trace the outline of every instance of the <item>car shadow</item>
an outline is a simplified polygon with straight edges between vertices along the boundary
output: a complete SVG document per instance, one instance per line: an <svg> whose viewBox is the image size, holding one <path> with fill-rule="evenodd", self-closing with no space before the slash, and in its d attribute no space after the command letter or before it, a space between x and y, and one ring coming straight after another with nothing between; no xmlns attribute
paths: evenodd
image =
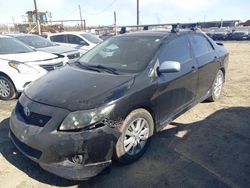
<svg viewBox="0 0 250 188"><path fill-rule="evenodd" d="M47 172L42 169L35 163L28 159L19 152L17 150L8 137L9 123L9 119L6 119L0 123L0 152L8 162L24 172L29 176L37 181L51 185L60 186L67 186L78 185L78 187L236 187L247 187L250 183L249 175L250 173L250 109L249 107L231 107L233 108L222 109L217 111L201 121L185 124L174 121L169 126L170 128L162 131L151 139L151 144L144 156L135 163L128 165L120 165L115 162L111 165L112 170L86 181L72 181L61 178Z"/></svg>

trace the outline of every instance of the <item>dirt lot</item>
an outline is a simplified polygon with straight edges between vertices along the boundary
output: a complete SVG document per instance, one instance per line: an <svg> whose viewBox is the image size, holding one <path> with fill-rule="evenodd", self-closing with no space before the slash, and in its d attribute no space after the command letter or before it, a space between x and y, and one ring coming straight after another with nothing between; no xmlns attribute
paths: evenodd
<svg viewBox="0 0 250 188"><path fill-rule="evenodd" d="M18 187L22 188L31 187L48 187L52 186L65 187L249 187L250 183L250 42L225 42L225 46L230 50L230 61L226 84L224 90L223 96L217 103L201 103L177 119L163 131L154 137L150 147L142 159L131 165L123 166L113 163L111 172L97 177L91 180L83 182L68 181L55 176L42 170L39 166L22 155L15 148L8 137L8 119L10 112L14 107L16 101L6 102L0 101L0 187Z"/></svg>

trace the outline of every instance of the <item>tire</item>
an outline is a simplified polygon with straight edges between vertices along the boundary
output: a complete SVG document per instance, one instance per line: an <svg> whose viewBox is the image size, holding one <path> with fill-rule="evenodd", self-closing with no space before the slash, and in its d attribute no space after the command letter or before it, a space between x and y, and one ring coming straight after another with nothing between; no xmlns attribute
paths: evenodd
<svg viewBox="0 0 250 188"><path fill-rule="evenodd" d="M211 96L206 100L212 102L213 102L217 101L220 97L223 89L224 81L224 75L222 71L220 69L217 73L212 86L211 91Z"/></svg>
<svg viewBox="0 0 250 188"><path fill-rule="evenodd" d="M152 117L150 113L144 109L136 109L129 114L124 121L121 130L122 133L116 144L115 149L115 159L119 162L124 164L128 164L139 159L145 152L149 145L150 141L150 137L153 135L154 131L154 122Z"/></svg>
<svg viewBox="0 0 250 188"><path fill-rule="evenodd" d="M0 76L0 100L10 100L16 98L18 93L17 93L14 85L11 80L10 80L4 76Z"/></svg>

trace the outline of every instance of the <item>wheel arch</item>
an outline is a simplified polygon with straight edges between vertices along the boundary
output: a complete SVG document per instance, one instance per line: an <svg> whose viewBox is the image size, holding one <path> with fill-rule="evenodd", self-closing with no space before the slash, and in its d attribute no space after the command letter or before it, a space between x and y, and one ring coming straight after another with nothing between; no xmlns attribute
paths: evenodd
<svg viewBox="0 0 250 188"><path fill-rule="evenodd" d="M127 114L127 116L133 111L137 110L138 109L143 109L150 113L151 117L152 116L154 124L154 133L157 132L157 124L158 120L156 114L157 113L153 110L152 106L148 105L144 105L140 106L137 106L131 109Z"/></svg>
<svg viewBox="0 0 250 188"><path fill-rule="evenodd" d="M225 73L225 69L226 68L222 67L218 70L221 70L223 74L224 78L224 82L225 82L226 72Z"/></svg>
<svg viewBox="0 0 250 188"><path fill-rule="evenodd" d="M6 77L6 78L10 80L14 87L15 91L17 91L16 88L16 87L12 79L5 73L0 71L0 76Z"/></svg>

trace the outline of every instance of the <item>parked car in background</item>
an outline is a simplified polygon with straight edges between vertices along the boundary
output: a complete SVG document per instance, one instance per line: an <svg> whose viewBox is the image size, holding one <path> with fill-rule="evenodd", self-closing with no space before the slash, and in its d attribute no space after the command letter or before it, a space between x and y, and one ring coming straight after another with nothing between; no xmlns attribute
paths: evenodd
<svg viewBox="0 0 250 188"><path fill-rule="evenodd" d="M31 48L27 45L16 39L12 37L0 35L0 100L9 100L15 98L18 94L18 93L23 91L28 84L44 75L48 72L61 67L65 65L68 59L60 55L60 56L44 52L37 51Z"/></svg>
<svg viewBox="0 0 250 188"><path fill-rule="evenodd" d="M212 27L212 28L203 29L203 30L208 36L214 40L227 40L229 32L228 28L216 28Z"/></svg>
<svg viewBox="0 0 250 188"><path fill-rule="evenodd" d="M113 33L106 33L100 36L100 38L104 41L116 35Z"/></svg>
<svg viewBox="0 0 250 188"><path fill-rule="evenodd" d="M248 31L233 31L233 32L229 34L228 39L231 40L247 40L249 38L249 34Z"/></svg>
<svg viewBox="0 0 250 188"><path fill-rule="evenodd" d="M80 180L90 178L98 174L111 164L112 160L115 159L122 163L130 163L140 158L148 147L151 136L162 129L168 123L198 103L204 100L216 101L221 95L224 82L227 74L228 52L222 44L218 44L201 32L189 31L172 32L164 31L145 31L125 34L110 38L85 54L77 62L58 70L54 71L38 80L25 90L19 99L10 119L10 136L13 142L22 153L40 165L44 169L52 173L68 179Z"/></svg>
<svg viewBox="0 0 250 188"><path fill-rule="evenodd" d="M218 31L220 32L216 32L212 33L211 39L212 38L214 40L226 40L228 37L228 32L222 31Z"/></svg>
<svg viewBox="0 0 250 188"><path fill-rule="evenodd" d="M78 59L80 57L80 53L79 50L76 49L71 47L62 46L55 44L50 41L49 40L37 35L31 34L11 34L7 36L11 36L14 37L28 45L40 51L42 51L58 55L62 55L68 58L69 63L71 63Z"/></svg>
<svg viewBox="0 0 250 188"><path fill-rule="evenodd" d="M98 44L102 42L102 39L101 39L96 35L90 33L82 32L65 32L61 33L47 34L47 39L58 44L65 46L73 47L74 48L80 50L80 53L83 54L94 47Z"/></svg>

